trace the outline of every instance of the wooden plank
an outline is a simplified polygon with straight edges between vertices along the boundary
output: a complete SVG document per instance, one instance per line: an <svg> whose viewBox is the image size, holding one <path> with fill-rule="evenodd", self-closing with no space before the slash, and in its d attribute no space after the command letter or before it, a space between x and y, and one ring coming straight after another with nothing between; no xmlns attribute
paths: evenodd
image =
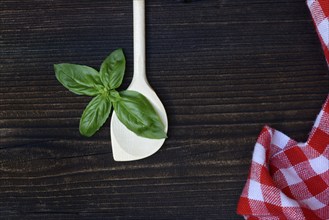
<svg viewBox="0 0 329 220"><path fill-rule="evenodd" d="M147 64L149 81L165 104L169 118L169 138L161 150L153 156L144 160L126 163L114 162L111 154L109 122L92 138L82 138L78 130L79 117L90 98L77 96L67 91L56 80L52 67L53 63L68 62L88 65L98 68L103 58L116 48L122 47L126 53L127 71L122 89L126 88L131 79L133 67L132 22L132 1L75 1L1 0L0 8L0 219L243 219L235 213L237 202L247 176L254 143L261 128L267 124L287 133L297 140L305 141L315 118L328 92L328 80L327 67L305 1L299 0L237 0L233 1L219 0L170 0L166 1L154 0L147 2Z"/></svg>

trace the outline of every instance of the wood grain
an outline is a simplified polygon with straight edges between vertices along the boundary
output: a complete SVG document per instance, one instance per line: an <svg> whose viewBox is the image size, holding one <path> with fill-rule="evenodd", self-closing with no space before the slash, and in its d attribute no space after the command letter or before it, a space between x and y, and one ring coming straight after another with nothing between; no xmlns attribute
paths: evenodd
<svg viewBox="0 0 329 220"><path fill-rule="evenodd" d="M0 8L0 219L243 219L235 213L237 201L246 180L254 143L261 128L267 124L284 132L299 141L305 141L315 118L328 92L328 80L327 68L320 45L304 0L195 0L190 1L168 0L153 0L147 2L147 58L148 78L166 107L169 118L169 138L161 150L152 157L140 161L121 163L113 162L109 133L109 122L93 137L88 139L80 136L78 129L79 117L90 98L77 96L67 91L55 80L52 64L66 62L89 65L97 68L110 51L122 46L127 56L127 77L122 88L127 87L132 75L132 1L77 1L1 0Z"/></svg>

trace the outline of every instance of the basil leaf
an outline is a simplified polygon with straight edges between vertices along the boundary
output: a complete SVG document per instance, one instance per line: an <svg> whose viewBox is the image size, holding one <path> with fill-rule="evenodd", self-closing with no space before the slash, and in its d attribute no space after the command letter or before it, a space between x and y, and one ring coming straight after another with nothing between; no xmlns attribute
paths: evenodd
<svg viewBox="0 0 329 220"><path fill-rule="evenodd" d="M88 137L92 136L105 122L109 116L112 106L111 102L110 102L106 96L100 94L92 99L84 111L80 120L80 125L79 129L81 134Z"/></svg>
<svg viewBox="0 0 329 220"><path fill-rule="evenodd" d="M94 69L90 67L86 66L73 64L64 63L62 64L55 64L54 67L56 77L61 84L72 92L79 95L83 95L94 96L99 93L99 89L103 87L100 78L100 74Z"/></svg>
<svg viewBox="0 0 329 220"><path fill-rule="evenodd" d="M103 62L100 69L100 74L101 80L106 88L111 89L115 89L119 87L122 83L124 75L126 63L125 57L123 53L122 49L117 49L108 56Z"/></svg>
<svg viewBox="0 0 329 220"><path fill-rule="evenodd" d="M110 90L108 94L108 99L109 97L110 101L114 103L115 102L116 102L121 99L119 92L118 92L115 90Z"/></svg>
<svg viewBox="0 0 329 220"><path fill-rule="evenodd" d="M113 103L116 114L118 118L127 128L135 133L140 136L153 139L161 139L167 137L164 125L161 120L159 116L151 104L145 96L135 91L126 90L119 93L121 97L117 102Z"/></svg>

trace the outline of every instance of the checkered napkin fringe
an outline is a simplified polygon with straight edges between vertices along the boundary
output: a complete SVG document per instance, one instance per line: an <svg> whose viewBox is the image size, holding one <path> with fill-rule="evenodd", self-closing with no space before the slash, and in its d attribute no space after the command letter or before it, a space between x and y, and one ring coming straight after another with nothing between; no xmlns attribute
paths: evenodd
<svg viewBox="0 0 329 220"><path fill-rule="evenodd" d="M251 167L247 182L240 198L238 206L238 213L250 220L272 220L277 219L306 220L329 219L329 112L329 95L322 109L315 122L314 126L306 143L298 143L279 131L269 127L265 126L259 136L254 150Z"/></svg>
<svg viewBox="0 0 329 220"><path fill-rule="evenodd" d="M329 63L329 0L307 0L307 4L310 10L314 23L316 27L316 30L320 39L324 52L326 59L328 65Z"/></svg>

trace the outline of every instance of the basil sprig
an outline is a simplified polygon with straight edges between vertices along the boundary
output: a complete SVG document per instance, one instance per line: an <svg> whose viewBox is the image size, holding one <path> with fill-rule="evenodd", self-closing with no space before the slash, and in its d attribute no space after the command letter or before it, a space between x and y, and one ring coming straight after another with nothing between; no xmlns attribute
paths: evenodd
<svg viewBox="0 0 329 220"><path fill-rule="evenodd" d="M117 49L106 58L101 65L100 72L88 66L65 63L59 64L55 64L54 68L57 80L66 88L77 95L85 95L94 97L89 103L83 112L80 122L79 130L82 135L89 137L95 134L103 125L109 116L113 107L119 120L130 130L140 136L153 139L161 139L167 137L164 125L156 111L146 97L139 92L127 90L119 92L116 90L122 83L125 71L126 61L122 49Z"/></svg>

